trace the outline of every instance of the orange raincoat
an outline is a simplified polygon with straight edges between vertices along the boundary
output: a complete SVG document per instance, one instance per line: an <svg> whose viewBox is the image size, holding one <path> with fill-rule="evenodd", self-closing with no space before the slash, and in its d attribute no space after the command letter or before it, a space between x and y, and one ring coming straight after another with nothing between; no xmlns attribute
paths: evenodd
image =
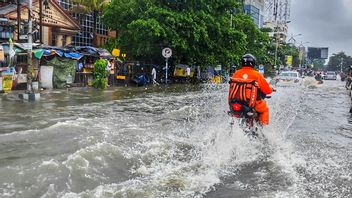
<svg viewBox="0 0 352 198"><path fill-rule="evenodd" d="M263 94L267 95L272 93L272 89L262 74L255 70L251 67L247 66L244 66L233 74L232 78L239 78L249 80L253 80L257 81L260 90ZM264 99L260 99L262 100L257 100L255 105L254 108L259 114L259 120L260 124L264 125L268 125L269 123L269 109Z"/></svg>

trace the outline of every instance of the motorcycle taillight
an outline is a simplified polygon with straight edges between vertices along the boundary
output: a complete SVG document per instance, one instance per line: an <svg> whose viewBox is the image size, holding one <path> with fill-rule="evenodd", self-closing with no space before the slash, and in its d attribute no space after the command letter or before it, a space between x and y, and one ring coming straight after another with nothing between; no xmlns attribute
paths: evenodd
<svg viewBox="0 0 352 198"><path fill-rule="evenodd" d="M235 111L240 111L241 109L241 104L235 103L232 104L232 109Z"/></svg>

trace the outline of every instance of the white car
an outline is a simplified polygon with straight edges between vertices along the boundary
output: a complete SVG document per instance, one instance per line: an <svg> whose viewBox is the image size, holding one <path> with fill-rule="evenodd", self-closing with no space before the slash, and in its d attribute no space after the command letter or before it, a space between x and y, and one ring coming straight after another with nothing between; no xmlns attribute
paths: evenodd
<svg viewBox="0 0 352 198"><path fill-rule="evenodd" d="M328 71L328 73L327 71L325 75L324 73L323 79L326 80L337 80L337 76L335 72L331 71Z"/></svg>
<svg viewBox="0 0 352 198"><path fill-rule="evenodd" d="M302 79L299 74L298 72L294 71L282 71L278 76L274 78L274 83L277 84L295 84L300 85L302 81Z"/></svg>

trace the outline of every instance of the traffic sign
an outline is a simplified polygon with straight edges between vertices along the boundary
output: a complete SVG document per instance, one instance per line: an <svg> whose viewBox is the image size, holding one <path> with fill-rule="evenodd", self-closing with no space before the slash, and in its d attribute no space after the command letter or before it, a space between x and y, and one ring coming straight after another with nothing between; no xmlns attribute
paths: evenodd
<svg viewBox="0 0 352 198"><path fill-rule="evenodd" d="M162 51L162 53L163 57L168 58L170 58L172 55L172 50L169 48L164 48Z"/></svg>

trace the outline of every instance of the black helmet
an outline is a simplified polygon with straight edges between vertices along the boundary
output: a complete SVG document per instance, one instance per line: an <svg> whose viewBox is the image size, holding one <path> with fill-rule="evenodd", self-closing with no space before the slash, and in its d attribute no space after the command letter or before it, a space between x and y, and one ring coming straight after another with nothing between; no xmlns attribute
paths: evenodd
<svg viewBox="0 0 352 198"><path fill-rule="evenodd" d="M241 65L244 66L249 66L254 67L256 64L256 58L251 54L244 54L246 55L242 56L241 61Z"/></svg>

